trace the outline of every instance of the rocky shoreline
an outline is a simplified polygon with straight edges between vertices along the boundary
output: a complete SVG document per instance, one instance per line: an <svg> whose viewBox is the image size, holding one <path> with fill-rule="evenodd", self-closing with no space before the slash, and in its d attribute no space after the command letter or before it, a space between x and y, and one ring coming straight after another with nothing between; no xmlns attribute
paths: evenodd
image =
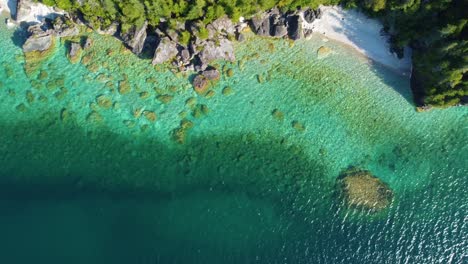
<svg viewBox="0 0 468 264"><path fill-rule="evenodd" d="M304 23L312 23L316 18L320 18L320 10L305 9L284 13L275 8L266 12L258 14L249 19L242 19L237 23L233 23L228 17L221 17L205 26L199 22L178 23L175 27L169 27L169 23L163 20L157 27L150 26L146 20L141 26L134 26L123 34L120 24L115 23L107 28L91 28L99 33L114 36L120 40L135 54L144 58L152 58L152 65L163 64L169 65L180 71L192 71L201 72L206 70L212 61L217 60L235 61L233 41L241 42L245 39L244 32L250 30L260 36L276 38L288 38L292 40L302 39L309 36L313 31L304 27ZM77 14L68 14L63 11L58 10L52 17L45 17L42 23L23 24L29 35L23 47L25 53L37 51L43 52L51 47L51 39L56 38L78 36L80 32L80 26L92 27ZM19 0L17 7L17 13L13 17L19 21L24 10L30 9L31 2L27 0ZM75 53L78 47L70 48L69 52ZM187 31L189 35L184 36Z"/></svg>

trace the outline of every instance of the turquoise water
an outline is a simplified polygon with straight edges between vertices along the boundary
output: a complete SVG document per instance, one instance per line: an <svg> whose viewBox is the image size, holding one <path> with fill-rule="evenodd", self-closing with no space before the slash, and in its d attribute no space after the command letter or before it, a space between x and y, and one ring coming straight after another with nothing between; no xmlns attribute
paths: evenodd
<svg viewBox="0 0 468 264"><path fill-rule="evenodd" d="M217 63L220 69L234 69L233 77L224 76L213 89L215 95L210 98L197 96L190 84L191 75L175 74L162 67L156 68L124 51L117 40L91 34L95 45L83 55L82 63L72 64L67 60L64 43L58 43L54 54L43 63L38 71L27 75L24 71L24 57L20 48L13 43L21 40L2 25L0 29L0 142L0 233L0 259L6 263L266 263L462 263L467 260L468 222L467 108L461 107L417 113L412 105L408 79L370 62L354 51L338 43L323 42L319 36L292 44L286 41L254 38L236 47L237 63ZM349 166L358 166L371 171L394 189L395 199L389 209L376 215L368 215L344 208L335 195L335 180L340 172ZM185 142L179 145L172 136L182 120L193 121L193 128L186 130ZM317 58L317 49L324 44L334 51L325 58ZM123 95L118 92L118 85L127 82L132 91ZM144 111L155 112L157 119L154 123L144 116ZM101 95L110 100L109 107L97 104ZM234 91L229 96L222 93L227 86ZM283 114L283 119L273 116L275 109ZM164 104L161 98L172 99Z"/></svg>

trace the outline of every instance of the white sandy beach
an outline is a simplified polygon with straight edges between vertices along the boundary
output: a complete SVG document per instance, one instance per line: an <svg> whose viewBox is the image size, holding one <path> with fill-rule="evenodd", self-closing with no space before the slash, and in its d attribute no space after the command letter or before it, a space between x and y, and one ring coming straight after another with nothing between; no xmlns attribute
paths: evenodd
<svg viewBox="0 0 468 264"><path fill-rule="evenodd" d="M321 6L322 15L321 19L316 20L309 24L305 23L303 27L312 29L315 33L320 34L324 37L344 43L352 47L372 60L395 70L404 75L410 75L411 71L411 50L408 48L405 49L405 57L401 60L394 54L389 51L388 37L381 34L382 24L377 20L368 18L362 13L355 10L345 10L337 6Z"/></svg>
<svg viewBox="0 0 468 264"><path fill-rule="evenodd" d="M8 2L11 2L8 0L0 0L0 13L4 12L9 13L11 13L10 7L8 6Z"/></svg>
<svg viewBox="0 0 468 264"><path fill-rule="evenodd" d="M17 0L0 0L0 12L6 12L12 15L18 15L19 19L15 22L18 23L24 22L31 23L40 23L43 19L47 17L49 18L53 18L60 14L64 14L64 12L45 5L40 3L33 3L32 1L28 1L28 3L24 5L24 8L17 14L16 6L17 4Z"/></svg>

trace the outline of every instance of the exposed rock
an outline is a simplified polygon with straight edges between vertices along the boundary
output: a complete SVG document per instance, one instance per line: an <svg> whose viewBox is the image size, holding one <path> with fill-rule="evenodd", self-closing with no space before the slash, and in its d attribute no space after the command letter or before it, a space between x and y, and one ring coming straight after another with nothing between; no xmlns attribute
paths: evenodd
<svg viewBox="0 0 468 264"><path fill-rule="evenodd" d="M368 171L362 170L356 168L352 168L343 172L337 180L338 191L339 191L342 197L348 206L360 209L368 210L374 212L384 209L390 205L393 197L393 193L389 186L378 178L374 176Z"/></svg>
<svg viewBox="0 0 468 264"><path fill-rule="evenodd" d="M307 23L311 23L317 18L316 15L315 11L311 9L308 9L304 11L303 14L304 19Z"/></svg>
<svg viewBox="0 0 468 264"><path fill-rule="evenodd" d="M72 42L74 43L71 43L68 54L68 57L71 62L74 63L78 62L82 53L82 48L80 44L78 43Z"/></svg>
<svg viewBox="0 0 468 264"><path fill-rule="evenodd" d="M287 16L288 32L289 37L293 40L297 40L303 38L304 36L303 34L302 19L299 15L295 14Z"/></svg>
<svg viewBox="0 0 468 264"><path fill-rule="evenodd" d="M189 50L187 48L180 50L180 57L181 61L185 64L188 64L189 63L191 59L191 55Z"/></svg>
<svg viewBox="0 0 468 264"><path fill-rule="evenodd" d="M208 25L207 24L207 29L210 31L215 31L219 33L223 34L226 36L230 35L234 35L236 30L235 26L232 22L228 17L224 16L224 17L219 18L214 21ZM212 35L211 38L213 37Z"/></svg>
<svg viewBox="0 0 468 264"><path fill-rule="evenodd" d="M245 41L245 35L241 33L238 33L236 39L238 42L242 42Z"/></svg>
<svg viewBox="0 0 468 264"><path fill-rule="evenodd" d="M118 25L119 25L116 21L109 26L109 27L102 29L103 28L97 29L97 31L98 33L104 35L115 35L118 29Z"/></svg>
<svg viewBox="0 0 468 264"><path fill-rule="evenodd" d="M313 32L313 31L314 30L307 28L303 30L303 34L304 38L307 38L311 36Z"/></svg>
<svg viewBox="0 0 468 264"><path fill-rule="evenodd" d="M259 14L261 15L254 16L251 20L251 27L254 32L258 35L263 36L269 36L270 34L270 19L269 14Z"/></svg>
<svg viewBox="0 0 468 264"><path fill-rule="evenodd" d="M70 17L66 16L58 16L51 22L53 31L54 31L54 35L58 37L69 37L79 35L80 31L77 25L72 21Z"/></svg>
<svg viewBox="0 0 468 264"><path fill-rule="evenodd" d="M220 72L216 69L212 68L207 70L206 70L196 76L193 81L193 86L195 91L199 94L203 95L207 94L208 91L211 85L218 81L220 77Z"/></svg>
<svg viewBox="0 0 468 264"><path fill-rule="evenodd" d="M207 41L204 46L204 49L197 55L200 61L198 67L199 65L199 70L205 70L210 62L214 60L221 59L229 61L235 61L234 48L232 42L227 39L221 39L218 43L211 41Z"/></svg>
<svg viewBox="0 0 468 264"><path fill-rule="evenodd" d="M276 37L282 37L286 36L288 32L287 21L285 17L279 13L279 11L275 9L273 12L273 16L272 14L270 18L271 28L271 36Z"/></svg>
<svg viewBox="0 0 468 264"><path fill-rule="evenodd" d="M275 25L274 29L274 33L273 36L276 37L283 37L287 35L288 34L288 30L287 26L283 24L278 24L280 25Z"/></svg>
<svg viewBox="0 0 468 264"><path fill-rule="evenodd" d="M26 52L41 51L46 51L52 46L53 42L53 36L49 34L45 34L41 35L36 35L29 37L26 41L23 46L23 52L28 53Z"/></svg>
<svg viewBox="0 0 468 264"><path fill-rule="evenodd" d="M164 37L160 42L157 48L156 48L152 63L154 64L152 65L161 64L167 62L175 58L178 53L177 45L176 42L171 41L168 37Z"/></svg>
<svg viewBox="0 0 468 264"><path fill-rule="evenodd" d="M141 27L137 28L138 27L133 27L130 31L124 34L121 34L121 36L126 45L128 45L132 50L132 52L138 55L142 52L147 35L146 31L148 26L148 22L146 20L143 25Z"/></svg>
<svg viewBox="0 0 468 264"><path fill-rule="evenodd" d="M203 74L207 79L211 81L215 81L219 80L220 76L220 72L216 69L215 69L204 70Z"/></svg>

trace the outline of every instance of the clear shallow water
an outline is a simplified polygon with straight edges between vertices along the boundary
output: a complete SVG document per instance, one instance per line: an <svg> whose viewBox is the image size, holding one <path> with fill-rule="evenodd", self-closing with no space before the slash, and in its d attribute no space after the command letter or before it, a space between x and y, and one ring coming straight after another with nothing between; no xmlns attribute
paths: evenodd
<svg viewBox="0 0 468 264"><path fill-rule="evenodd" d="M190 87L189 76L177 76L163 69L151 69L148 62L120 52L120 44L111 38L95 36L90 63L70 64L66 58L64 44L59 44L53 56L44 63L38 72L28 76L23 71L24 58L20 49L10 40L13 34L2 26L0 33L0 112L0 165L1 184L0 255L6 262L91 263L251 263L462 263L467 259L468 171L467 165L468 149L466 144L468 111L462 107L417 114L411 104L408 80L366 60L358 54L337 43L323 42L319 37L290 46L289 42L258 39L248 41L237 48L238 63L225 65L235 71L232 78L225 77L214 87L215 95L211 98L197 97ZM370 170L394 188L395 200L389 210L375 216L363 215L342 208L334 195L334 182L340 171L352 164ZM183 145L173 142L172 132L184 117L194 123ZM192 97L210 109L208 113L196 119L185 102ZM142 116L136 118L133 111L142 109L155 112L158 120L153 123ZM132 89L130 93L121 96L116 89L126 75ZM321 45L331 47L334 52L325 58L318 60L316 52ZM111 99L113 107L105 109L97 105L96 98L101 95ZM159 95L169 95L174 98L166 105L155 99ZM271 115L276 108L284 114L282 122ZM292 122L298 122L306 128L303 132L293 129ZM222 90L228 86L234 91L230 96L223 95ZM148 99L140 98L141 92L148 92Z"/></svg>

